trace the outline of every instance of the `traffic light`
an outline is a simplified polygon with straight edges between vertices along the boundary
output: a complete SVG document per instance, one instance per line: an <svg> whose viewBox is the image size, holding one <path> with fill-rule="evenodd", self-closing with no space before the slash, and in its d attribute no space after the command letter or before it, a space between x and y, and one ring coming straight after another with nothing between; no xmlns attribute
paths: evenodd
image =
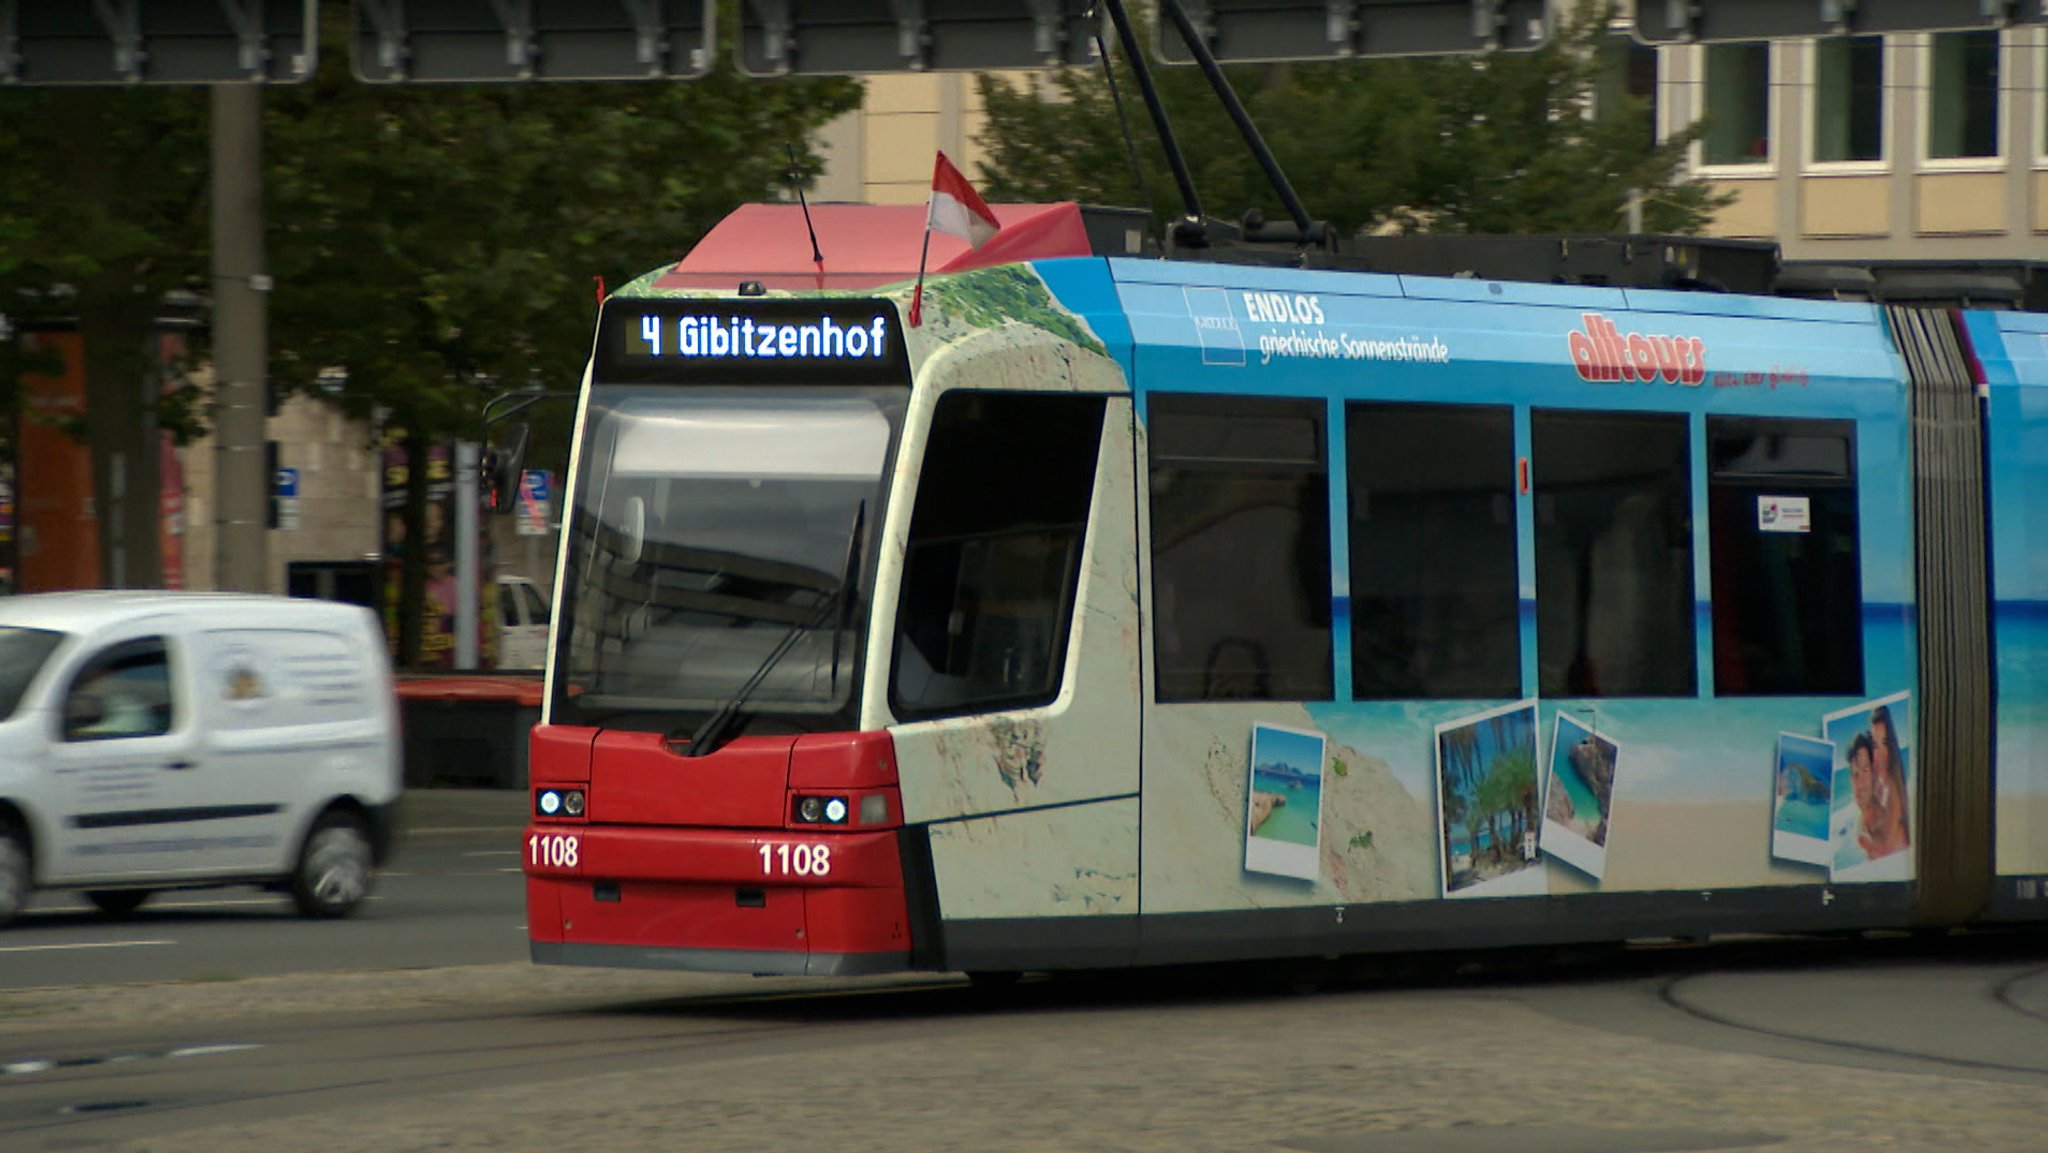
<svg viewBox="0 0 2048 1153"><path fill-rule="evenodd" d="M480 458L480 484L486 511L495 514L510 514L517 502L518 491L531 429L525 422L519 422L508 427L502 443L486 447Z"/></svg>

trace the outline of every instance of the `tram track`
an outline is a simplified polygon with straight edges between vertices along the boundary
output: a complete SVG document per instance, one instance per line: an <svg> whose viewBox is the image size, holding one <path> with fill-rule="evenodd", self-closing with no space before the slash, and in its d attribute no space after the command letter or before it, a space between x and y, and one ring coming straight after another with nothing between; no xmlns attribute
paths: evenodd
<svg viewBox="0 0 2048 1153"><path fill-rule="evenodd" d="M1704 983L1728 978L1725 972L1705 970L1676 974L1656 981L1656 998L1662 1005L1692 1020L1754 1037L1792 1043L1860 1057L1894 1060L1958 1071L2007 1074L2048 1082L2048 1030L2043 1031L2039 1050L2044 1056L2038 1064L1941 1052L1925 1047L1831 1034L1823 1029L1766 1024L1708 1004L1706 997L1691 993ZM2018 1002L2012 991L2026 982L2048 976L2048 965L2005 975L1980 989L1975 1000L2013 1018L2048 1025L2048 1013Z"/></svg>

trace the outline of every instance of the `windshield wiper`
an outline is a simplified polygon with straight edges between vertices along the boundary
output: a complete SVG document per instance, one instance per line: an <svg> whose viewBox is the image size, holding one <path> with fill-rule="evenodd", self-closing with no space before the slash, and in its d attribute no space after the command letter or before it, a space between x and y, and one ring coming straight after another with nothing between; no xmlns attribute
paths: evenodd
<svg viewBox="0 0 2048 1153"><path fill-rule="evenodd" d="M856 576L864 529L866 501L859 502L850 535L846 559L836 588L820 612L811 619L793 623L740 689L692 735L683 755L696 757L708 752L738 716L742 706L779 662L802 636L830 622L834 624L832 674L835 691L839 652L839 631L846 626L845 617L851 610L850 589Z"/></svg>

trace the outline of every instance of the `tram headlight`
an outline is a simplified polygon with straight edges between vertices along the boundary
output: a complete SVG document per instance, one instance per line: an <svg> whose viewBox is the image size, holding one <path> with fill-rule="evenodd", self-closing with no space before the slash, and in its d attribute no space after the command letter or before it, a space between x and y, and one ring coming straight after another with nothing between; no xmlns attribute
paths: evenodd
<svg viewBox="0 0 2048 1153"><path fill-rule="evenodd" d="M846 824L850 811L847 799L841 796L803 795L796 798L793 808L794 823L809 825L841 825Z"/></svg>
<svg viewBox="0 0 2048 1153"><path fill-rule="evenodd" d="M546 788L535 793L535 813L543 817L581 817L586 810L585 790Z"/></svg>

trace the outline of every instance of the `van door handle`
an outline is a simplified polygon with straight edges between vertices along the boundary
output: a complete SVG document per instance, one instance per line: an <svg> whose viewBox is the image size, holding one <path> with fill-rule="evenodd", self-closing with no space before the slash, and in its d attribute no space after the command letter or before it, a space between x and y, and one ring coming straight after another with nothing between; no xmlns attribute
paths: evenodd
<svg viewBox="0 0 2048 1153"><path fill-rule="evenodd" d="M195 762L187 760L178 760L167 763L164 767L168 770L182 771L191 769L195 767Z"/></svg>

